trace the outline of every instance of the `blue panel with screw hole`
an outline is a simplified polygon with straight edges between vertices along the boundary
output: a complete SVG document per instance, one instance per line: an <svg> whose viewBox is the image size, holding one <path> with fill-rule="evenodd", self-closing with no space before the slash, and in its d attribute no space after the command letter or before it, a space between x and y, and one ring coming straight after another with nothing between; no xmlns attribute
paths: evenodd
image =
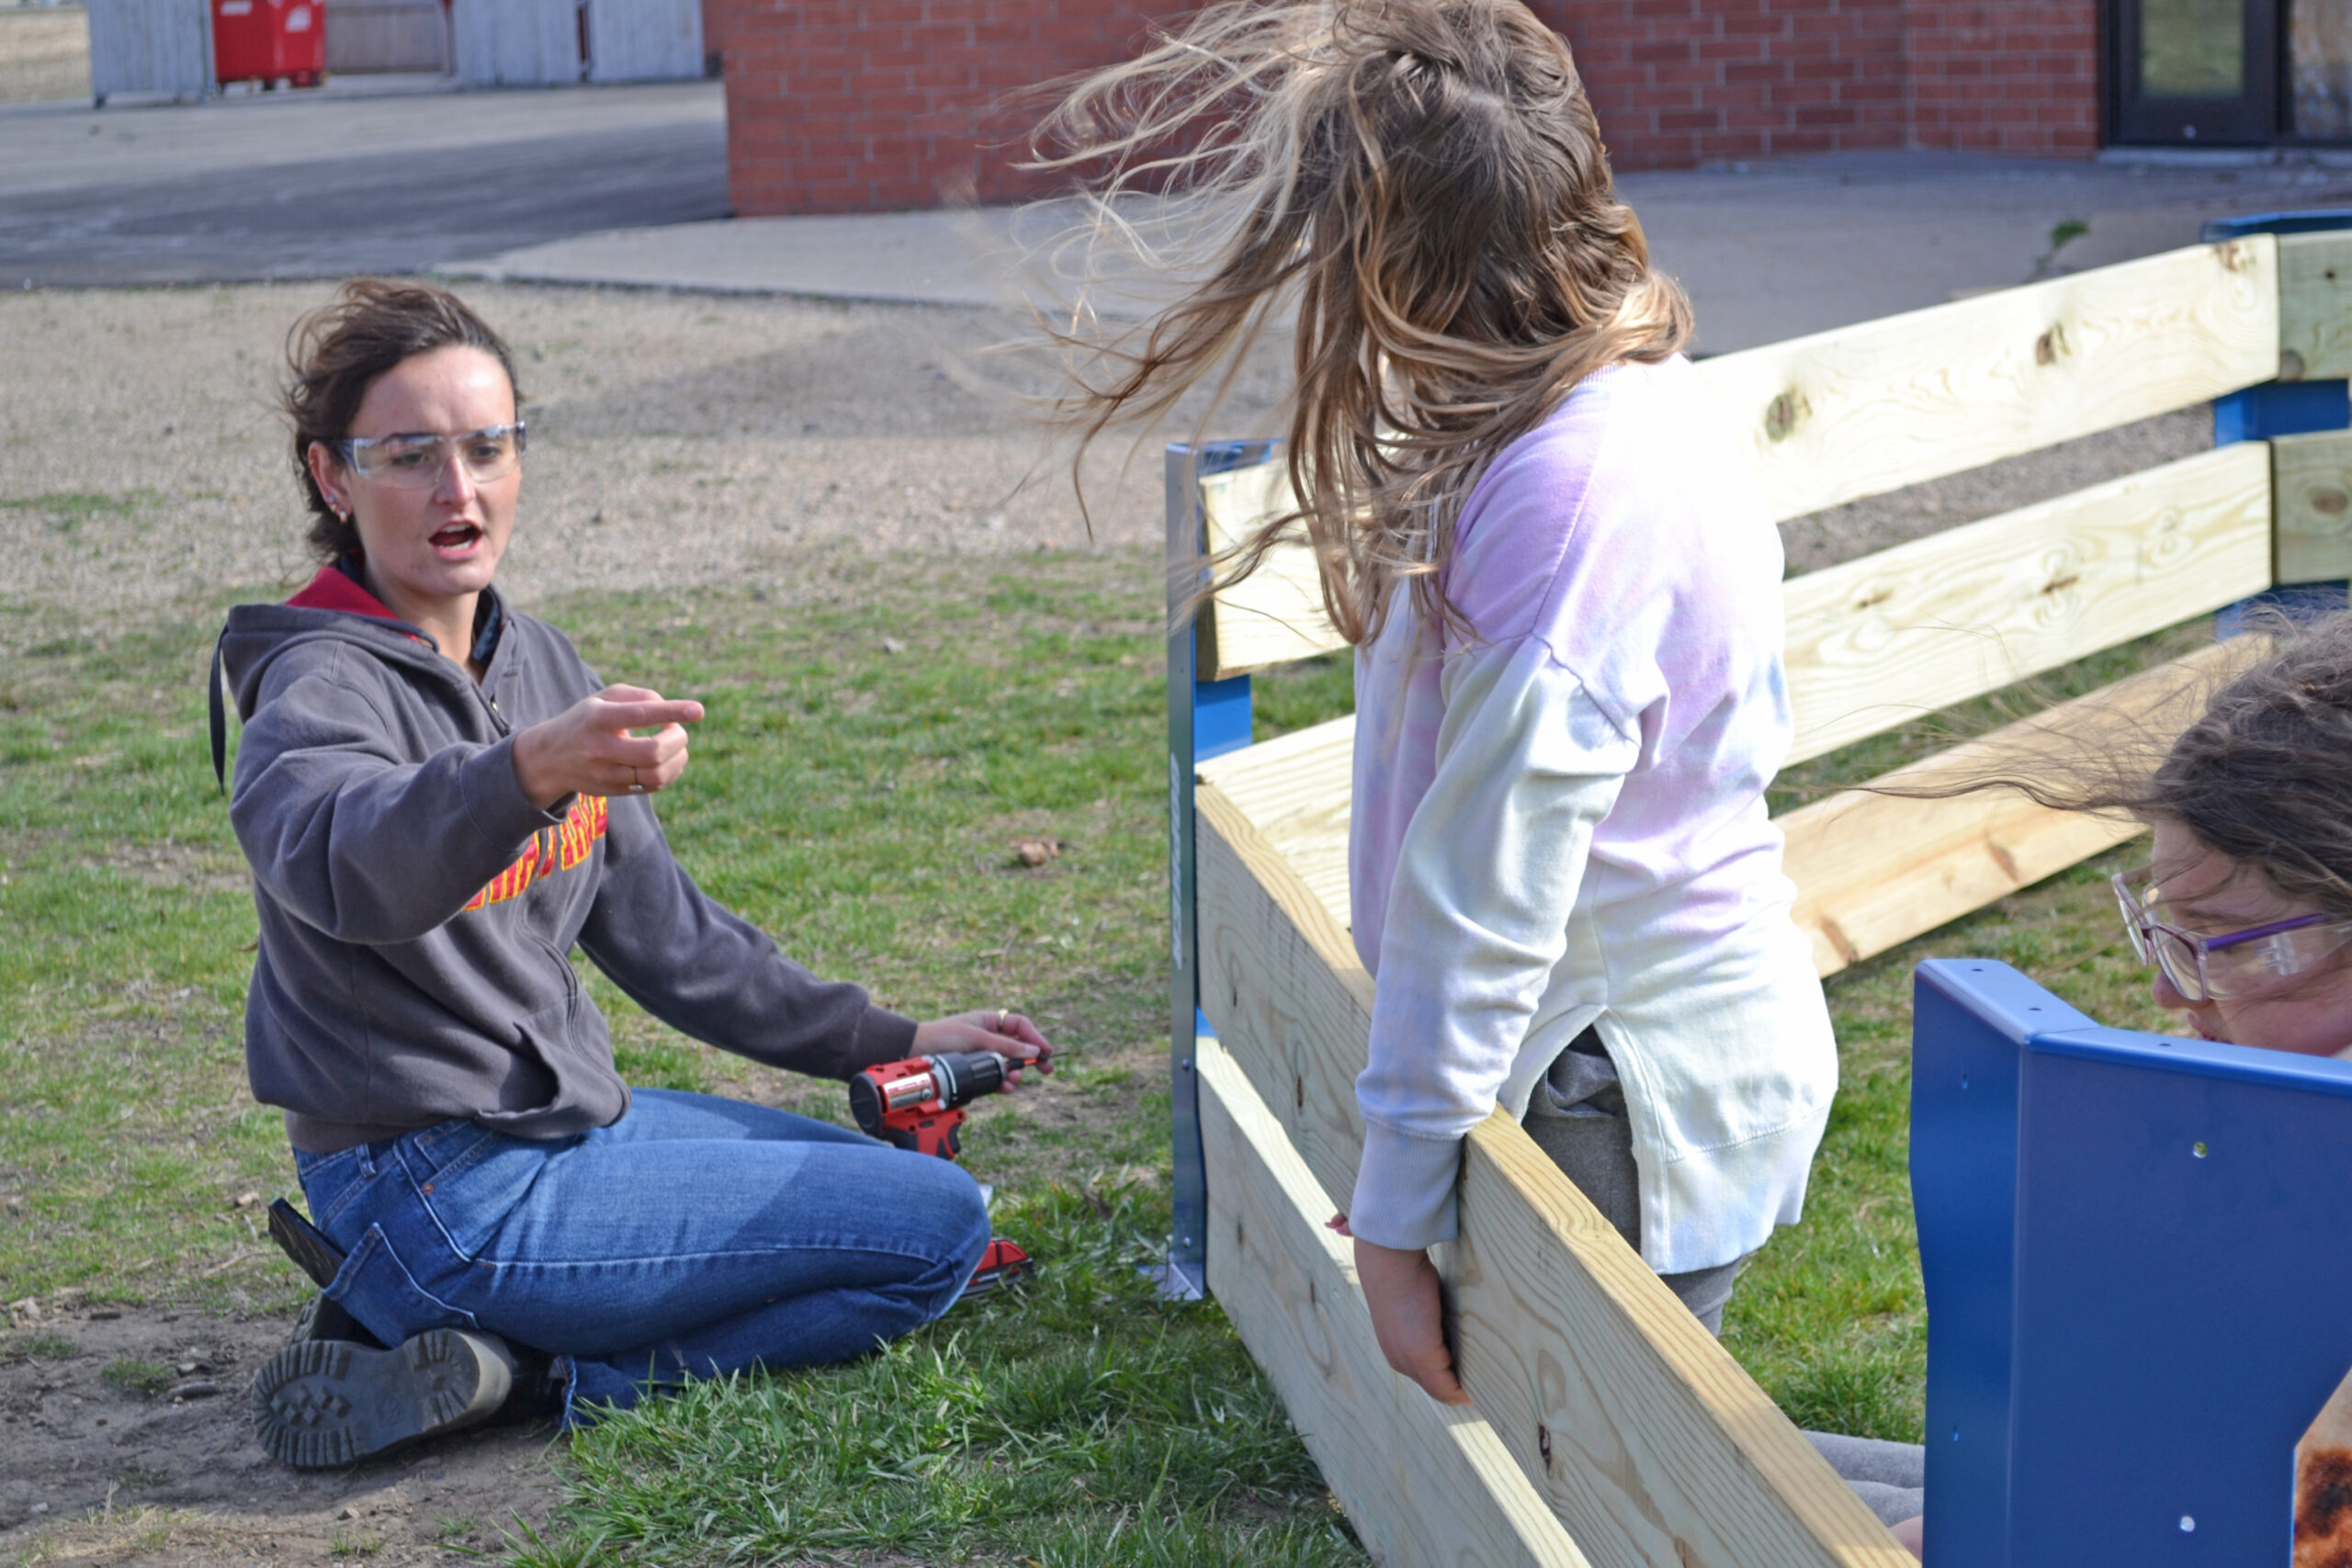
<svg viewBox="0 0 2352 1568"><path fill-rule="evenodd" d="M2352 1064L2102 1028L2006 964L1973 959L1924 963L1915 979L1911 1170L1928 1308L1928 1561L1999 1568L2289 1563L2291 1559L2293 1447L2352 1364Z"/></svg>

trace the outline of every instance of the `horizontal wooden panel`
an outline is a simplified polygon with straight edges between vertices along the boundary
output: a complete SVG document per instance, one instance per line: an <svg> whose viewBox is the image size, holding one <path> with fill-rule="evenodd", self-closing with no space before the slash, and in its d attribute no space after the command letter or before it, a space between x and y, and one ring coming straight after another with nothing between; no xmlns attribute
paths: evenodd
<svg viewBox="0 0 2352 1568"><path fill-rule="evenodd" d="M2271 444L2276 534L2276 581L2286 584L2330 581L2352 578L2352 431L2334 431L2273 438ZM2352 326L2352 291L2346 291L2347 326Z"/></svg>
<svg viewBox="0 0 2352 1568"><path fill-rule="evenodd" d="M1214 784L1203 784L1196 792L1196 921L1201 1009L1321 1186L1334 1212L1347 1208L1363 1136L1353 1085L1365 1059L1374 990L1347 934L1282 856Z"/></svg>
<svg viewBox="0 0 2352 1568"><path fill-rule="evenodd" d="M1291 1420L1374 1561L1399 1568L1589 1568L1585 1558L1476 1409L1439 1405L1390 1370L1380 1351L1352 1266L1350 1245L1325 1226L1332 1209L1245 1077L1212 1036L1197 1043L1204 1153L1210 1168L1207 1272L1211 1290L1284 1402Z"/></svg>
<svg viewBox="0 0 2352 1568"><path fill-rule="evenodd" d="M1817 971L1825 976L1936 928L2133 836L2141 827L2127 820L2049 810L2009 790L1985 790L1950 798L1918 799L1857 791L1840 793L1779 818L1787 838L1786 870L1799 886L1794 916L1812 941ZM2222 643L1957 747L1875 782L1895 787L1930 786L2017 771L2046 772L2131 746L2152 757L2195 716L2211 687L2263 650L2262 639L2248 637Z"/></svg>
<svg viewBox="0 0 2352 1568"><path fill-rule="evenodd" d="M1313 891L1341 929L1351 928L1349 844L1354 718L1348 716L1251 746L1199 765L1198 777L1216 789L1286 861L1292 871Z"/></svg>
<svg viewBox="0 0 2352 1568"><path fill-rule="evenodd" d="M2279 236L2281 380L2343 378L2352 375L2352 231Z"/></svg>
<svg viewBox="0 0 2352 1568"><path fill-rule="evenodd" d="M2233 445L1864 557L1788 582L1786 666L1797 735L1789 760L1792 763L2258 592L2272 585L2269 453L2257 442Z"/></svg>
<svg viewBox="0 0 2352 1568"><path fill-rule="evenodd" d="M1770 513L1781 520L1963 470L2211 399L2275 377L2278 366L2278 246L2265 235L2170 253L1707 360L1699 365L1742 449L1750 455Z"/></svg>
<svg viewBox="0 0 2352 1568"><path fill-rule="evenodd" d="M1456 1344L1465 1384L1510 1451L1589 1560L1609 1568L1679 1568L1680 1563L1869 1564L1895 1568L1908 1561L1788 1422L1513 1122L1498 1116L1474 1134L1464 1173L1464 1241L1443 1250L1459 1307ZM1316 1183L1297 1203L1345 1209L1363 1137L1352 1086L1367 1057L1372 984L1317 899L1214 784L1197 797L1202 1004L1227 1056ZM1211 1156L1213 1204L1220 1165Z"/></svg>
<svg viewBox="0 0 2352 1568"><path fill-rule="evenodd" d="M1271 549L1249 577L1216 592L1207 617L1203 642L1204 676L1220 679L1347 647L1324 611L1317 568L1311 549L1294 541ZM1262 522L1295 509L1286 465L1274 460L1204 477L1200 485L1207 546L1213 554L1231 547L1251 536Z"/></svg>
<svg viewBox="0 0 2352 1568"><path fill-rule="evenodd" d="M1458 1374L1503 1446L1521 1465L1594 1562L1673 1568L1695 1564L1840 1564L1851 1568L1917 1568L1912 1559L1736 1361L1707 1332L1518 1124L1498 1111L1468 1137L1459 1193L1462 1237L1440 1249L1454 1310Z"/></svg>

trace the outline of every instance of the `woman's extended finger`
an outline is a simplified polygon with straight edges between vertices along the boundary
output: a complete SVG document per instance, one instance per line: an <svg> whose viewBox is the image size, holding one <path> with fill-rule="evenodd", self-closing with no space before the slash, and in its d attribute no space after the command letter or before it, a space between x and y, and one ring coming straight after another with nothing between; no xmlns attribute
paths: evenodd
<svg viewBox="0 0 2352 1568"><path fill-rule="evenodd" d="M697 701L652 699L616 702L599 698L590 700L594 705L593 721L597 728L622 731L699 722L705 717L705 706Z"/></svg>

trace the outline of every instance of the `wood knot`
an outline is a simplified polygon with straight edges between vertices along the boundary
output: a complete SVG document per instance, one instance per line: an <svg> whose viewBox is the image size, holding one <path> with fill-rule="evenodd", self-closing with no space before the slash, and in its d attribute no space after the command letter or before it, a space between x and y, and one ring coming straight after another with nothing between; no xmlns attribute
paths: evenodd
<svg viewBox="0 0 2352 1568"><path fill-rule="evenodd" d="M2048 367L2070 352L2063 323L2054 323L2041 333L2036 340L2034 352L2037 367Z"/></svg>
<svg viewBox="0 0 2352 1568"><path fill-rule="evenodd" d="M2277 379L2282 382L2300 382L2305 378L2307 371L2306 362L2298 351L2291 349L2281 349Z"/></svg>
<svg viewBox="0 0 2352 1568"><path fill-rule="evenodd" d="M2342 489L2324 488L2311 492L2307 498L2307 502L2312 511L2333 517L2343 516L2352 506L2352 496Z"/></svg>
<svg viewBox="0 0 2352 1568"><path fill-rule="evenodd" d="M2046 584L2041 592L2044 595L2052 595L2059 593L2079 583L2079 574L2068 574Z"/></svg>
<svg viewBox="0 0 2352 1568"><path fill-rule="evenodd" d="M1304 1111L1305 1094L1303 1075L1295 1077L1295 1102L1297 1109Z"/></svg>
<svg viewBox="0 0 2352 1568"><path fill-rule="evenodd" d="M2245 272L2253 264L2249 248L2235 241L2222 243L2218 248L2217 256L2223 268L2233 273Z"/></svg>
<svg viewBox="0 0 2352 1568"><path fill-rule="evenodd" d="M1546 1425L1539 1423L1537 1428L1537 1443L1539 1454L1547 1474L1551 1472L1553 1458L1553 1446L1551 1435Z"/></svg>
<svg viewBox="0 0 2352 1568"><path fill-rule="evenodd" d="M1804 401L1796 391L1790 389L1776 395L1768 405L1764 418L1765 430L1769 439L1775 443L1782 442L1792 431L1806 411Z"/></svg>

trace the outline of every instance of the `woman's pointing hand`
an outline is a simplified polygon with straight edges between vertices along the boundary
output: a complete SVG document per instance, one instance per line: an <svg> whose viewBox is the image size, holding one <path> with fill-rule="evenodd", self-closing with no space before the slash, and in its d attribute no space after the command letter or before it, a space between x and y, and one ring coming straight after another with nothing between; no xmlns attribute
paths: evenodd
<svg viewBox="0 0 2352 1568"><path fill-rule="evenodd" d="M582 700L560 715L517 733L513 748L514 770L526 796L544 811L570 795L618 795L656 793L675 781L687 767L688 738L684 726L702 720L704 705L693 700L665 700L657 691L617 683Z"/></svg>

